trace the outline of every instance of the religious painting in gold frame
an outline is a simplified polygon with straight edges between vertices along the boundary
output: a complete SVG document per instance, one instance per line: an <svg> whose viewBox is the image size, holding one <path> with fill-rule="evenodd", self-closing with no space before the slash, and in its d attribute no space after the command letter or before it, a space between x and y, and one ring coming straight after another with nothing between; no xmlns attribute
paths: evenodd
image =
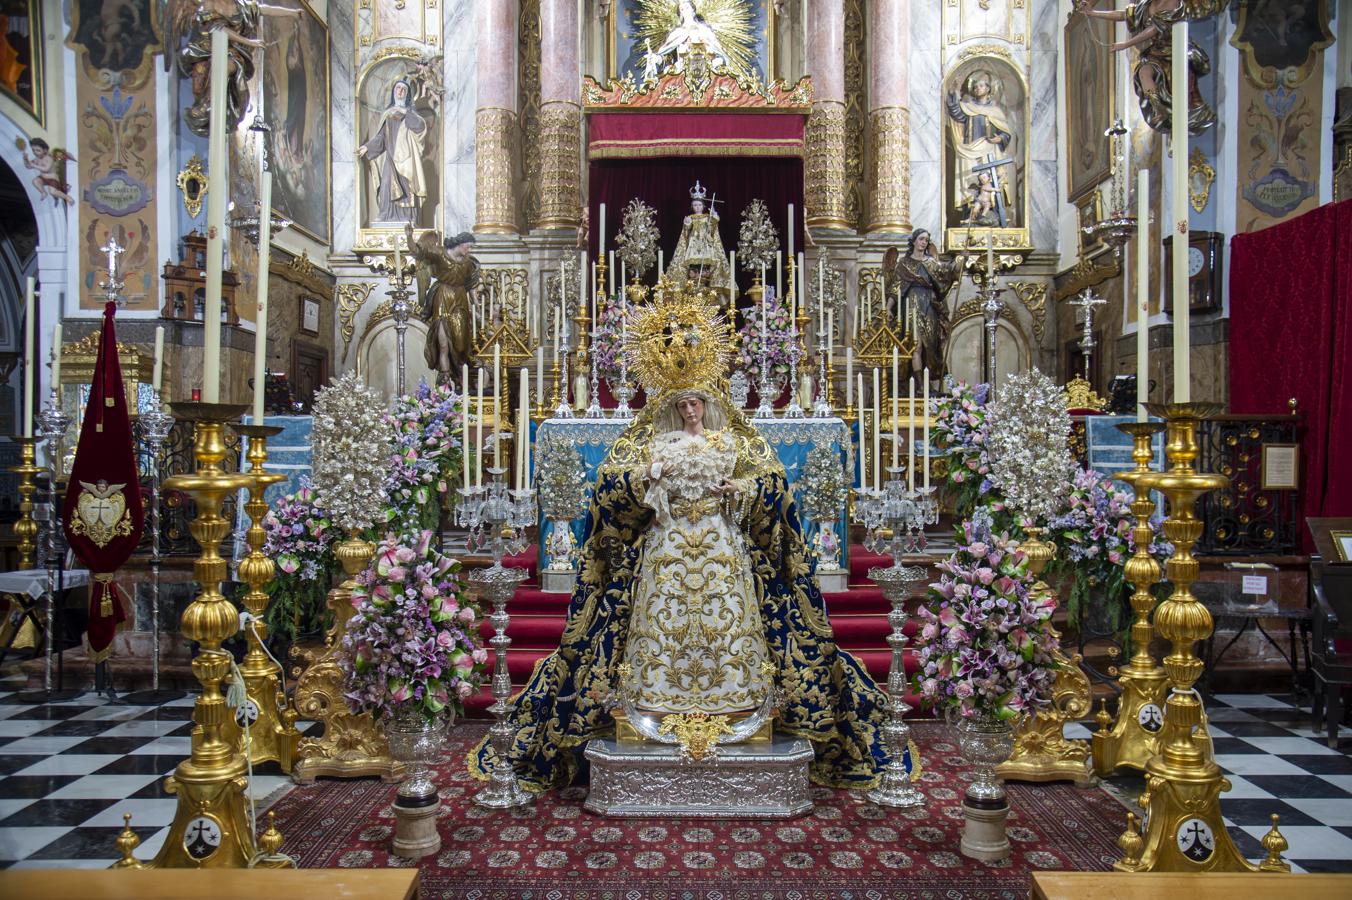
<svg viewBox="0 0 1352 900"><path fill-rule="evenodd" d="M1112 174L1111 140L1104 135L1113 123L1116 92L1116 61L1110 47L1113 42L1113 22L1072 13L1064 28L1064 47L1066 86L1066 154L1068 178L1067 195L1071 202L1078 201Z"/></svg>
<svg viewBox="0 0 1352 900"><path fill-rule="evenodd" d="M775 72L775 5L773 0L614 0L610 3L606 31L606 71L604 80L623 80L627 74L640 86L645 80L645 54L647 50L660 51L666 42L676 40L699 40L698 29L706 25L727 53L725 57L728 69L740 77L754 76L761 84L772 80ZM674 51L666 54L659 69L665 69L673 60ZM702 22L690 23L689 9L701 18Z"/></svg>
<svg viewBox="0 0 1352 900"><path fill-rule="evenodd" d="M943 79L943 122L944 138L942 192L942 210L945 250L952 251L968 248L983 249L992 243L997 252L1031 250L1030 207L1027 185L1031 125L1028 82L1025 73L1003 46L979 45L963 50ZM998 169L1006 223L999 225L994 210L972 220L982 165L1007 158L1013 162ZM977 134L967 125L978 112L994 129L995 142Z"/></svg>
<svg viewBox="0 0 1352 900"><path fill-rule="evenodd" d="M1102 241L1087 234L1084 229L1102 220L1103 212L1102 193L1097 189L1076 201L1076 230L1078 242L1078 258L1082 260L1089 259L1109 248Z"/></svg>
<svg viewBox="0 0 1352 900"><path fill-rule="evenodd" d="M395 237L404 235L405 224L411 224L416 232L442 229L443 158L441 110L424 52L414 47L389 47L364 69L358 81L354 122L357 163L357 250L392 250ZM395 148L400 149L401 161L395 161Z"/></svg>
<svg viewBox="0 0 1352 900"><path fill-rule="evenodd" d="M0 66L0 89L33 117L41 126L44 122L43 84L44 79L42 0L0 0L0 40L5 46L0 46L0 56L4 61Z"/></svg>
<svg viewBox="0 0 1352 900"><path fill-rule="evenodd" d="M160 37L161 29L158 0L127 0L117 3L108 3L103 0L70 0L71 25L65 45L74 49L91 81L109 83L112 79L99 73L118 73L118 80L124 92L138 88L145 83L162 48Z"/></svg>
<svg viewBox="0 0 1352 900"><path fill-rule="evenodd" d="M304 0L298 0L302 13L296 17L278 17L267 20L267 45L264 52L263 104L267 120L272 127L269 160L273 174L273 210L291 221L293 227L322 244L330 243L331 145L329 126L329 32L325 23Z"/></svg>

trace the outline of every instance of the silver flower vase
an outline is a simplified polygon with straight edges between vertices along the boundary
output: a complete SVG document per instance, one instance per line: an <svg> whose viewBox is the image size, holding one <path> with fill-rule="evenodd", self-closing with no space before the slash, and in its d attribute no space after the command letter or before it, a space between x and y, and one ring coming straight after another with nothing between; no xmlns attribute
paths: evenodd
<svg viewBox="0 0 1352 900"><path fill-rule="evenodd" d="M1013 748L1013 728L1009 722L984 713L960 719L954 726L960 751L972 766L973 780L966 790L963 801L964 825L960 846L963 855L986 862L998 861L1010 856L1011 846L1006 833L1006 825L1009 809L1006 791L995 775L995 768L1007 759Z"/></svg>
<svg viewBox="0 0 1352 900"><path fill-rule="evenodd" d="M396 821L392 852L399 857L415 859L439 852L440 840L436 825L440 803L430 763L437 759L444 748L447 731L454 720L454 715L449 709L429 720L420 708L407 704L398 707L383 723L391 758L404 764L407 775L398 790L393 806Z"/></svg>

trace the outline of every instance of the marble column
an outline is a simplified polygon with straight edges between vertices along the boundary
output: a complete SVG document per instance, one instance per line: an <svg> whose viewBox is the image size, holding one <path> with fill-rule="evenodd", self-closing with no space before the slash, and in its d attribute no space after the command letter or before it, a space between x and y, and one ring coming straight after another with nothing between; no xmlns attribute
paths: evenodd
<svg viewBox="0 0 1352 900"><path fill-rule="evenodd" d="M516 67L518 0L476 0L476 23L478 32L476 110L476 214L475 233L517 234L514 164L514 146L517 138Z"/></svg>
<svg viewBox="0 0 1352 900"><path fill-rule="evenodd" d="M540 130L541 143L540 228L575 228L580 222L581 192L581 145L582 123L578 29L578 5L576 0L541 0L540 14L541 36L541 97Z"/></svg>
<svg viewBox="0 0 1352 900"><path fill-rule="evenodd" d="M846 194L846 117L844 83L844 0L814 0L808 6L808 71L813 80L814 100L805 131L805 203L806 223L809 227L848 229Z"/></svg>
<svg viewBox="0 0 1352 900"><path fill-rule="evenodd" d="M910 130L908 78L910 39L910 0L868 0L868 53L870 62L869 115L870 156L868 232L905 232L910 230L909 174L910 162Z"/></svg>

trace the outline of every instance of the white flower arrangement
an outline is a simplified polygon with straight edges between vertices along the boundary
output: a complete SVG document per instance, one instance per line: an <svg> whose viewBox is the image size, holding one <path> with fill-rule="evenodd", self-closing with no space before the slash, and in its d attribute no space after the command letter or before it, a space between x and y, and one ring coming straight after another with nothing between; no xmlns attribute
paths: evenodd
<svg viewBox="0 0 1352 900"><path fill-rule="evenodd" d="M345 530L364 531L383 518L386 497L384 483L393 436L392 428L385 416L385 403L378 393L361 382L353 371L331 382L317 393L313 406L312 442L313 446L312 481L334 523Z"/></svg>
<svg viewBox="0 0 1352 900"><path fill-rule="evenodd" d="M990 479L1014 512L1035 524L1053 516L1065 506L1071 488L1075 465L1068 446L1071 427L1064 390L1036 368L1028 372L1010 376L999 389L989 413L987 449L991 462Z"/></svg>

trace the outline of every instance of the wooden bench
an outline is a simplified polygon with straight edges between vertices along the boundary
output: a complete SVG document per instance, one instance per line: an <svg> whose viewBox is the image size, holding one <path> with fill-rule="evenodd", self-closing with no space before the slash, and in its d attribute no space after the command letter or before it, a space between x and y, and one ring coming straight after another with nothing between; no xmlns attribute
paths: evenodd
<svg viewBox="0 0 1352 900"><path fill-rule="evenodd" d="M415 900L419 894L419 873L417 869L252 869L79 870L74 869L0 871L0 896L9 900L190 900L254 900L273 897L321 897L325 900Z"/></svg>

